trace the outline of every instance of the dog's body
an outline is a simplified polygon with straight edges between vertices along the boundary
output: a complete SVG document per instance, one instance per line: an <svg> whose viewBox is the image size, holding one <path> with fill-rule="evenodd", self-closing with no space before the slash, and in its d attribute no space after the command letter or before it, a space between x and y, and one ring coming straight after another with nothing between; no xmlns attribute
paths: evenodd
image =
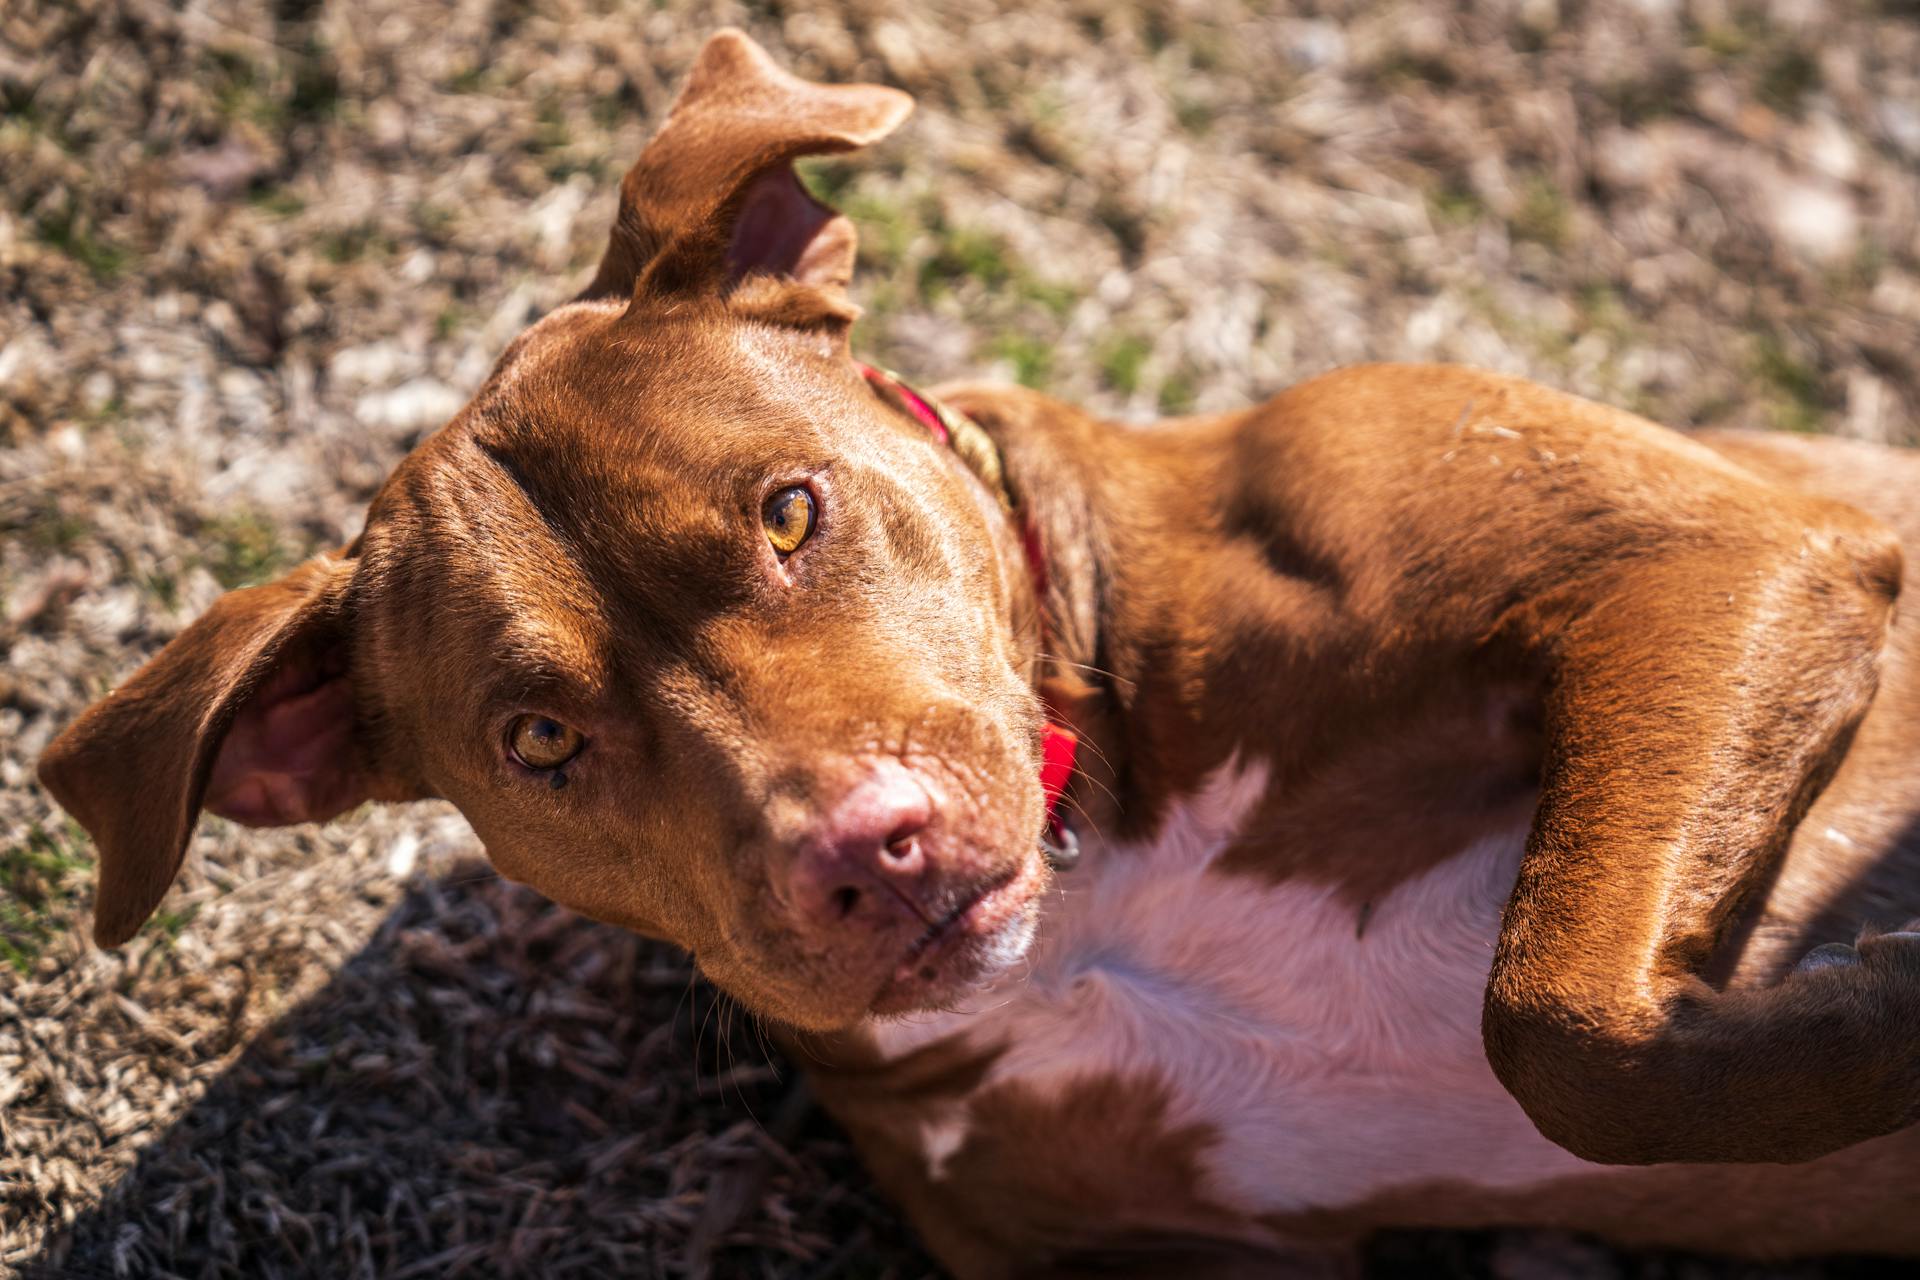
<svg viewBox="0 0 1920 1280"><path fill-rule="evenodd" d="M1380 1224L1555 1223L1630 1241L1749 1252L1920 1251L1920 1230L1900 1209L1920 1162L1920 936L1898 931L1920 908L1915 631L1892 621L1904 538L1920 540L1920 459L1865 447L1732 436L1702 442L1515 380L1457 369L1374 366L1314 379L1252 413L1126 430L1028 392L956 388L949 403L986 430L997 458L962 460L870 391L847 350L851 228L802 194L788 162L873 141L905 115L900 94L793 82L738 35L713 40L672 117L629 176L609 252L589 289L517 340L471 406L395 471L353 547L224 601L47 750L41 776L101 845L100 939L123 941L163 895L202 806L252 823L321 819L363 800L445 796L466 812L501 869L590 914L682 943L743 1003L786 1024L823 1097L950 1267L964 1276L1114 1269L1267 1273L1281 1256L1337 1266L1339 1247ZM1042 723L1068 720L1084 743L1065 813L1083 856L1056 878L1040 857Z"/></svg>
<svg viewBox="0 0 1920 1280"><path fill-rule="evenodd" d="M1036 1257L1081 1255L1135 1274L1273 1274L1273 1248L1299 1265L1338 1267L1339 1245L1385 1226L1526 1223L1592 1232L1623 1243L1770 1256L1831 1252L1920 1252L1909 1181L1920 1168L1920 1132L1909 1130L1807 1164L1603 1166L1581 1160L1543 1138L1489 1068L1480 1032L1489 966L1537 805L1538 724L1526 724L1513 688L1490 682L1389 708L1358 743L1310 762L1276 811L1273 769L1233 753L1140 834L1110 842L1090 833L1082 863L1056 882L1028 968L950 1010L877 1023L831 1046L805 1045L819 1092L948 1263L962 1274L1017 1275ZM1801 825L1777 878L1715 961L1733 985L1773 985L1814 946L1920 915L1920 640L1911 622L1892 629L1877 698L1838 775ZM1341 431L1314 406L1404 381L1408 401L1485 406L1485 416L1384 425L1410 442L1445 427L1447 467L1493 471L1492 492L1550 468L1524 430L1535 407L1562 408L1536 388L1466 370L1377 368L1330 374L1230 423L1165 424L1152 445L1199 453L1220 433ZM1855 503L1920 540L1920 458L1864 445L1728 433L1698 438L1783 489ZM992 421L995 392L959 390L952 399ZM1277 688L1248 711L1285 718L1296 696ZM1289 582L1291 561L1262 547L1274 589ZM1263 831L1262 866L1244 857L1245 840ZM1206 1239L1252 1246L1247 1252L1208 1253Z"/></svg>

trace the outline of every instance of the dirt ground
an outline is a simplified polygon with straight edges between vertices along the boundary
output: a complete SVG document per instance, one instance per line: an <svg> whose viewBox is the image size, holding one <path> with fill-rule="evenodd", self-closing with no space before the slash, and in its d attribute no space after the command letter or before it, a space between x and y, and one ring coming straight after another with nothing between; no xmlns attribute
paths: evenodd
<svg viewBox="0 0 1920 1280"><path fill-rule="evenodd" d="M1019 379L1126 417L1244 405L1320 369L1371 358L1440 358L1516 371L1680 425L1741 424L1913 443L1920 434L1920 13L1912 1L1482 0L1426 4L922 0L699 5L673 0L0 0L0 1028L0 1269L77 1276L924 1276L932 1267L749 1021L696 981L679 954L576 918L490 874L457 816L430 805L271 834L205 821L179 886L135 943L111 955L89 945L90 847L31 781L31 761L60 725L226 590L353 535L365 503L396 458L455 411L514 332L583 284L602 243L616 183L708 30L738 23L804 75L897 83L921 102L907 129L871 154L812 167L811 180L857 218L863 238L858 349L923 381L981 373ZM1770 1268L1624 1254L1556 1235L1396 1235L1371 1249L1375 1276L1800 1278L1876 1271L1831 1261Z"/></svg>

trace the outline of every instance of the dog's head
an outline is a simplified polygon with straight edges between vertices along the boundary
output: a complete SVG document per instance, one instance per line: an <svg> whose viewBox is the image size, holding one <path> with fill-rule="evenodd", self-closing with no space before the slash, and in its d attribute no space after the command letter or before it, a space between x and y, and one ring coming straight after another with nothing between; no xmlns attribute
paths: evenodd
<svg viewBox="0 0 1920 1280"><path fill-rule="evenodd" d="M866 385L848 351L853 228L807 195L790 167L798 155L854 149L887 134L911 109L905 94L878 86L816 87L785 75L741 34L710 40L670 116L627 177L608 252L588 290L523 333L459 417L403 460L372 504L358 540L267 585L232 592L48 748L40 777L94 836L101 852L96 937L117 945L150 914L175 874L201 809L259 826L325 819L367 801L444 797L466 814L501 871L584 913L682 944L710 976L758 1012L817 1030L946 1001L1019 958L1047 875L1040 856L1039 707L1030 685L1033 599L1010 521L958 459Z"/></svg>

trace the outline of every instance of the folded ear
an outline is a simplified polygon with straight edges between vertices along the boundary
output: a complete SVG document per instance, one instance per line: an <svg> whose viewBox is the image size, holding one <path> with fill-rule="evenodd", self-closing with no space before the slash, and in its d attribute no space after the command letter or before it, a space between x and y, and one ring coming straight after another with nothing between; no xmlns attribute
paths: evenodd
<svg viewBox="0 0 1920 1280"><path fill-rule="evenodd" d="M103 945L116 945L131 937L162 898L175 875L202 807L249 825L281 825L331 817L369 798L375 788L355 750L353 689L347 663L346 597L352 562L323 556L270 584L230 592L117 689L90 708L44 750L37 769L42 784L92 835L100 853L94 937Z"/></svg>
<svg viewBox="0 0 1920 1280"><path fill-rule="evenodd" d="M877 85L821 86L790 76L744 33L728 29L709 38L668 117L623 181L620 206L604 260L582 298L649 295L662 297L690 291L725 292L747 275L766 272L831 292L843 288L853 273L855 238L851 223L809 196L790 167L799 156L847 151L877 141L903 122L913 103L904 92Z"/></svg>

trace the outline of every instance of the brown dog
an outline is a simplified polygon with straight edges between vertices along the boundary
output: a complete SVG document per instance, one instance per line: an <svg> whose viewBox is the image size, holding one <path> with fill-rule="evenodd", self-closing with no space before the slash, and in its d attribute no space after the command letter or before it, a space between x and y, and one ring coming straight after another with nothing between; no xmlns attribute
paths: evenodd
<svg viewBox="0 0 1920 1280"><path fill-rule="evenodd" d="M958 1274L1272 1273L1282 1260L1337 1266L1340 1246L1379 1224L1553 1223L1633 1242L1765 1253L1920 1250L1912 1199L1920 1092L1920 934L1888 932L1920 910L1920 682L1914 628L1892 624L1904 535L1920 538L1920 459L1856 445L1757 437L1690 438L1515 380L1455 368L1363 367L1312 380L1254 411L1130 431L1023 390L952 389L953 419L850 357L852 229L801 190L789 162L877 140L909 111L897 91L796 82L735 32L711 40L670 118L628 175L607 255L588 289L517 339L469 407L396 469L354 543L267 586L232 593L47 749L41 778L100 844L99 941L126 940L166 892L201 809L261 824L321 820L365 801L444 796L466 813L501 870L588 914L688 946L712 979L804 1041L820 1094ZM1055 846L1083 843L1079 864L1055 876L1042 853L1048 719L1069 721L1085 743Z"/></svg>

